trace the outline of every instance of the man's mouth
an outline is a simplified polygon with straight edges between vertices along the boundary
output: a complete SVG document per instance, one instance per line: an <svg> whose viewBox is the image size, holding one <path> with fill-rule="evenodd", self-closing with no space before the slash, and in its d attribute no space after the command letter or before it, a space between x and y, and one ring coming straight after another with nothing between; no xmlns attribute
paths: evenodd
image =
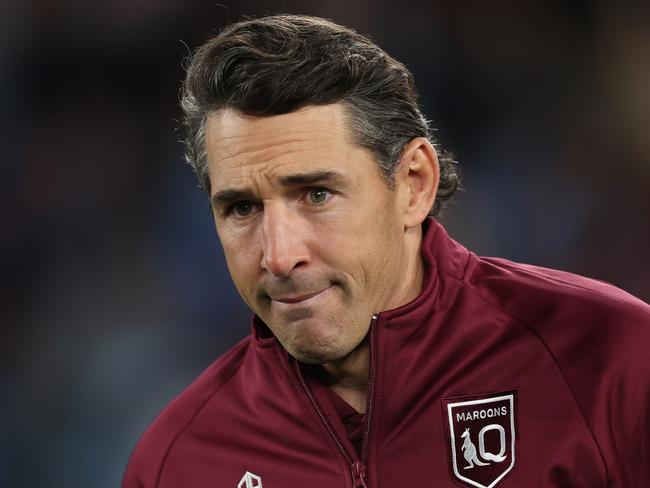
<svg viewBox="0 0 650 488"><path fill-rule="evenodd" d="M275 297L270 297L273 302L287 306L299 304L300 305L307 305L312 303L323 297L328 294L331 289L331 285L323 289L312 293L283 295Z"/></svg>

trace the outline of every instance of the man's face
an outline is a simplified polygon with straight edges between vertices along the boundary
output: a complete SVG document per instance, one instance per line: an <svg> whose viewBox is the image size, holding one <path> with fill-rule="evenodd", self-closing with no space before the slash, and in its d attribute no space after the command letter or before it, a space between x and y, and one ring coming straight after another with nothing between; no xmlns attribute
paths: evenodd
<svg viewBox="0 0 650 488"><path fill-rule="evenodd" d="M220 111L209 118L206 130L206 144L215 222L232 278L244 301L269 327L286 350L300 361L320 364L345 357L364 340L373 314L404 304L405 296L412 293L411 277L405 275L404 225L401 218L400 192L387 189L376 162L369 152L352 142L345 110L341 103L324 106L311 106L292 113L267 117L250 117L231 110Z"/></svg>

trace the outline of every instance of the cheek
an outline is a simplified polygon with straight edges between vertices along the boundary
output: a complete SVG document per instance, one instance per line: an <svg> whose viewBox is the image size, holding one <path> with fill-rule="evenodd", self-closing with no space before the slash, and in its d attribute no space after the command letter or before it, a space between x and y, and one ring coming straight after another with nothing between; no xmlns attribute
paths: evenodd
<svg viewBox="0 0 650 488"><path fill-rule="evenodd" d="M250 306L249 299L251 297L261 269L261 259L255 251L254 245L246 245L242 242L232 242L228 240L222 240L222 245L227 266L231 276L232 280L240 294Z"/></svg>
<svg viewBox="0 0 650 488"><path fill-rule="evenodd" d="M386 273L390 275L390 269L394 264L395 253L399 251L399 242L402 237L402 229L395 215L395 206L383 199L369 199L364 204L358 205L354 210L339 214L322 221L312 229L312 236L320 236L313 240L315 247L321 255L326 256L329 265L350 274L356 282L363 286L380 286L375 281Z"/></svg>
<svg viewBox="0 0 650 488"><path fill-rule="evenodd" d="M379 220L371 233L370 238L366 240L363 254L359 257L366 280L366 284L369 288L382 290L394 281L399 272L401 260L403 235L402 228L393 220L389 218L384 218Z"/></svg>

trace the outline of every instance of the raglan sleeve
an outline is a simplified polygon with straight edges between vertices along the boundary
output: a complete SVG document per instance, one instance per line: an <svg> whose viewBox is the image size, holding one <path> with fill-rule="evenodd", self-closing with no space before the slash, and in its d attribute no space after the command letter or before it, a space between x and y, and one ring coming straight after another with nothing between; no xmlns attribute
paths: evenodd
<svg viewBox="0 0 650 488"><path fill-rule="evenodd" d="M608 294L592 294L573 301L570 314L563 317L562 323L554 323L552 329L543 330L543 336L572 392L599 452L607 477L603 484L615 488L650 488L650 306L612 287L606 289Z"/></svg>
<svg viewBox="0 0 650 488"><path fill-rule="evenodd" d="M639 332L628 341L628 347L625 353L630 357L620 385L612 393L612 402L619 414L613 414L612 421L616 421L621 426L620 433L614 433L617 440L617 446L620 453L618 462L625 473L620 477L626 481L619 485L637 488L650 487L650 306L639 323Z"/></svg>
<svg viewBox="0 0 650 488"><path fill-rule="evenodd" d="M650 487L650 391L650 387L646 388L644 407L642 414L639 419L638 426L635 430L635 435L636 439L631 450L634 456L632 464L632 472L630 476L634 484L630 486L646 487ZM650 384L650 377L646 376L647 383Z"/></svg>
<svg viewBox="0 0 650 488"><path fill-rule="evenodd" d="M605 340L601 349L595 355L604 361L594 384L599 385L591 398L583 398L583 408L591 425L605 462L611 486L626 488L650 488L650 305L632 303L604 331Z"/></svg>

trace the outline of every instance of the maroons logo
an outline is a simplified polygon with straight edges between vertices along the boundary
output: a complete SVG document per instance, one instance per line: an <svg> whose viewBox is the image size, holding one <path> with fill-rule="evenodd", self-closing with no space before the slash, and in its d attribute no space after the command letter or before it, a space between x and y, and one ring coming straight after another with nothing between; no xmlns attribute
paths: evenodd
<svg viewBox="0 0 650 488"><path fill-rule="evenodd" d="M516 460L516 391L468 397L442 399L448 423L450 466L452 475L461 485L474 488L494 488L514 468Z"/></svg>

